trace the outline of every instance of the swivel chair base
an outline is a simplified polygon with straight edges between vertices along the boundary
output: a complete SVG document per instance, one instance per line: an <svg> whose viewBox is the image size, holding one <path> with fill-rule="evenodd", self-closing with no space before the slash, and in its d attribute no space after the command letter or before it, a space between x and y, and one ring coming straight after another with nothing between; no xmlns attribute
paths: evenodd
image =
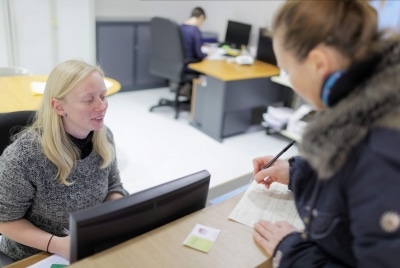
<svg viewBox="0 0 400 268"><path fill-rule="evenodd" d="M180 110L181 111L188 111L190 110L191 100L192 99L188 98L184 100L180 100L179 98L182 97L181 92L183 85L182 85L177 89L175 91L175 99L171 100L163 98L159 100L158 104L151 106L149 110L151 113L155 108L159 107L163 107L166 106L173 107L175 110L175 119L178 119Z"/></svg>
<svg viewBox="0 0 400 268"><path fill-rule="evenodd" d="M180 110L181 111L189 111L190 109L190 100L181 101L177 102L173 100L164 99L164 98L159 100L158 104L155 105L150 107L149 111L152 112L154 108L167 106L175 108L175 119L178 119Z"/></svg>

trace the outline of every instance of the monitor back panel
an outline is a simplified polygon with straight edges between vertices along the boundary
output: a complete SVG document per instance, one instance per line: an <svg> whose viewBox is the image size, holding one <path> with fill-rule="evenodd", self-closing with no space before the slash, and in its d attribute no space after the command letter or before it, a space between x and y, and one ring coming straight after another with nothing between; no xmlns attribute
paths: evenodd
<svg viewBox="0 0 400 268"><path fill-rule="evenodd" d="M91 208L71 214L70 219L71 245L70 259L71 263L106 249L137 236L187 215L205 207L207 200L210 178L210 174L205 170L174 180L116 200L107 202Z"/></svg>

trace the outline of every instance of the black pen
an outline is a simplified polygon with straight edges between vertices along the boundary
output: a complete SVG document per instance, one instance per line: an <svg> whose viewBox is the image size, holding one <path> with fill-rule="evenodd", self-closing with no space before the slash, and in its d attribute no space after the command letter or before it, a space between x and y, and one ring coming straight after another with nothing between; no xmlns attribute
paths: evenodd
<svg viewBox="0 0 400 268"><path fill-rule="evenodd" d="M265 169L266 169L273 165L276 160L285 152L296 142L294 141L291 142L281 151L272 159L264 166L263 166L262 170ZM251 180L250 181L250 182L254 180L254 175Z"/></svg>

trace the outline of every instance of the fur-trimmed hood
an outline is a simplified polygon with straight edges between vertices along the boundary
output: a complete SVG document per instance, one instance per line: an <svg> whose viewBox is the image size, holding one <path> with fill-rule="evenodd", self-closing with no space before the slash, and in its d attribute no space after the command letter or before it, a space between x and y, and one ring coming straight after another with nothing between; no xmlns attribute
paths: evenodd
<svg viewBox="0 0 400 268"><path fill-rule="evenodd" d="M320 179L326 179L337 173L347 159L350 151L365 137L372 127L379 126L398 129L400 130L400 45L396 45L389 48L381 58L372 75L366 79L353 89L348 89L352 92L335 105L321 112L317 119L309 124L306 129L299 149L300 155L306 159L318 174Z"/></svg>

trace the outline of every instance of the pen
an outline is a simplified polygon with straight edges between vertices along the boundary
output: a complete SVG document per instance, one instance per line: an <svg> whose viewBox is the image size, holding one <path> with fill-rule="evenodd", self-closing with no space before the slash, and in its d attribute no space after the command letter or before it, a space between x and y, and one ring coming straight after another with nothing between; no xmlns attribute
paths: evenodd
<svg viewBox="0 0 400 268"><path fill-rule="evenodd" d="M264 166L263 165L262 170L265 169L266 169L273 165L276 160L285 152L296 142L294 141L291 142L272 159ZM251 183L254 179L254 176L253 176L250 181Z"/></svg>

